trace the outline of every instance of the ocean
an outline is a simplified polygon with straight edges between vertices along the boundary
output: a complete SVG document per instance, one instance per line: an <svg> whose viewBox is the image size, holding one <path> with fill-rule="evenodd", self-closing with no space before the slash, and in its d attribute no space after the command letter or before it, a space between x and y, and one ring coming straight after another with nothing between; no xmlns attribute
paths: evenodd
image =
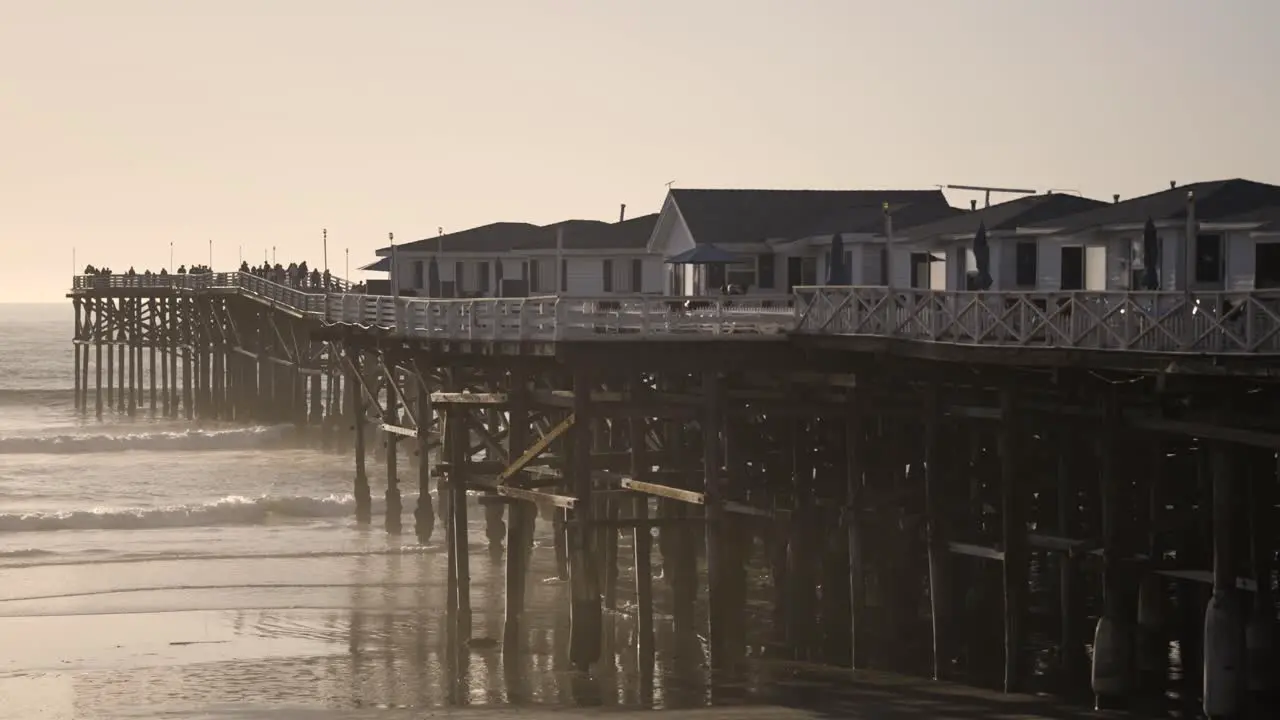
<svg viewBox="0 0 1280 720"><path fill-rule="evenodd" d="M382 532L379 465L370 463L375 499L373 528L355 526L351 456L322 451L288 427L250 427L108 416L104 421L80 417L73 408L72 312L68 305L0 305L0 717L104 717L135 713L187 712L228 703L270 708L420 708L449 704L562 703L556 634L568 621L555 616L565 586L535 576L528 598L531 622L527 683L514 690L504 679L498 649L476 649L460 695L444 676L440 639L445 607L445 560L439 528L429 545L418 546L411 532L397 539ZM503 561L485 552L483 513L471 512L472 604L477 638L501 638ZM541 524L534 562L549 568L554 555ZM406 524L410 531L416 494L405 495Z"/></svg>

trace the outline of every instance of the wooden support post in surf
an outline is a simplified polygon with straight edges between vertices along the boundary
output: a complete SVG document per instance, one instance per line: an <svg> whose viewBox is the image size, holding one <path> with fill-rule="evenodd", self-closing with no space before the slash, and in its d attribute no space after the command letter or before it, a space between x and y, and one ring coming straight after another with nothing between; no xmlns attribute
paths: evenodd
<svg viewBox="0 0 1280 720"><path fill-rule="evenodd" d="M599 659L602 619L600 590L596 564L594 534L591 524L593 517L593 485L591 464L592 444L592 410L591 395L594 385L593 378L588 368L578 365L573 372L574 411L575 421L568 434L573 449L570 476L577 502L573 512L573 525L569 532L570 595L571 599L570 661L579 671L585 671Z"/></svg>
<svg viewBox="0 0 1280 720"><path fill-rule="evenodd" d="M387 487L385 493L385 526L387 534L398 535L402 530L402 504L399 486L398 467L398 449L399 435L393 432L383 432L386 445L386 465ZM399 395L391 386L397 382L394 362L387 362L388 374L386 378L388 389L386 396L383 422L390 425L399 425Z"/></svg>
<svg viewBox="0 0 1280 720"><path fill-rule="evenodd" d="M367 525L371 522L371 493L366 468L365 428L366 420L360 382L358 376L361 366L361 350L349 345L346 349L348 364L347 386L349 390L349 403L354 442L355 473L353 488L356 510L356 520L358 524Z"/></svg>
<svg viewBox="0 0 1280 720"><path fill-rule="evenodd" d="M431 402L431 394L426 375L422 375L415 383L417 391L416 411L417 423L418 487L418 500L414 511L415 535L419 544L426 545L431 539L435 523L435 515L430 492L430 482L432 471L431 419L434 413Z"/></svg>
<svg viewBox="0 0 1280 720"><path fill-rule="evenodd" d="M534 517L536 507L528 503L517 501L508 503L507 519L505 620L503 634L503 659L507 667L514 668L520 655L523 632L523 618ZM509 392L511 401L508 410L508 456L513 457L529 445L530 417L528 375L524 368L518 365L511 368ZM518 472L505 482L515 487L523 487L525 474Z"/></svg>

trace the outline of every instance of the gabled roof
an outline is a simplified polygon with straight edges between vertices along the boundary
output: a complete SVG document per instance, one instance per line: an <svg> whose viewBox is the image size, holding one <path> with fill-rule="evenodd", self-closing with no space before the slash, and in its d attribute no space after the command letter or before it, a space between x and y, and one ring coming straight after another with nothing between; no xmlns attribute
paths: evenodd
<svg viewBox="0 0 1280 720"><path fill-rule="evenodd" d="M905 233L912 241L947 235L973 235L981 225L985 225L988 232L1011 231L1018 227L1076 214L1106 206L1105 202L1066 194L1046 194L1021 197L984 208L961 213L942 220L913 227Z"/></svg>
<svg viewBox="0 0 1280 720"><path fill-rule="evenodd" d="M1149 218L1157 222L1186 219L1188 191L1194 193L1197 221L1219 221L1265 207L1280 206L1280 187L1242 179L1230 179L1189 184L1068 216L1027 224L1032 228L1061 228L1069 232L1110 225L1142 224Z"/></svg>
<svg viewBox="0 0 1280 720"><path fill-rule="evenodd" d="M463 249L481 252L497 252L522 247L534 241L541 228L531 223L509 222L497 222L435 237L417 240L398 246L398 250L455 252ZM379 248L378 253L390 252L390 247Z"/></svg>
<svg viewBox="0 0 1280 720"><path fill-rule="evenodd" d="M391 261L390 257L383 257L375 261L361 267L357 268L362 271L375 272L389 272L391 268Z"/></svg>
<svg viewBox="0 0 1280 720"><path fill-rule="evenodd" d="M913 214L933 220L954 212L940 190L829 190L671 189L670 194L696 243L727 244L786 238L797 238L834 232L878 232L882 224L882 205L887 202L894 210L895 223L899 222L899 213L907 222Z"/></svg>
<svg viewBox="0 0 1280 720"><path fill-rule="evenodd" d="M500 222L416 241L397 246L397 251L437 252L465 252L470 251L488 253L533 250L555 250L558 234L562 236L563 249L584 250L640 249L644 248L657 222L658 214L651 214L613 223L593 220L571 219L543 226L528 223ZM379 254L390 254L388 246L378 249Z"/></svg>

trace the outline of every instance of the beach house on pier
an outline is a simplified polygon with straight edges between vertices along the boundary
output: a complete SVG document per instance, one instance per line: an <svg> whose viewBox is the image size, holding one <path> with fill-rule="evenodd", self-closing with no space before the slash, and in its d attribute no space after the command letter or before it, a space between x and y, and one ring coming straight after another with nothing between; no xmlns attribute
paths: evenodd
<svg viewBox="0 0 1280 720"><path fill-rule="evenodd" d="M1085 244L1041 243L1036 235L1020 234L1019 228L1060 218L1107 206L1104 202L1072 195L1051 193L1022 197L921 225L894 229L896 252L895 288L946 290L979 290L977 259L973 251L974 239L981 227L985 232L989 261L989 290L1080 289L1090 286L1088 269L1103 269L1104 261L1096 257L1091 260Z"/></svg>
<svg viewBox="0 0 1280 720"><path fill-rule="evenodd" d="M749 294L787 293L795 286L823 284L828 281L833 236L840 234L848 274L843 284L885 285L885 269L889 267L884 236L884 205L888 203L896 227L906 227L954 216L962 211L949 205L941 190L803 190L671 189L667 196L648 244L648 251L665 261L700 247L713 247L734 256L735 262L702 266L675 264L667 266L662 288L668 295L715 295L723 285L736 285Z"/></svg>
<svg viewBox="0 0 1280 720"><path fill-rule="evenodd" d="M361 269L390 273L394 263L396 286L401 294L425 297L465 298L545 295L592 296L662 292L662 259L647 252L646 246L658 216L652 214L611 223L593 220L569 220L543 226L516 222L500 222L398 245L378 249L379 260Z"/></svg>

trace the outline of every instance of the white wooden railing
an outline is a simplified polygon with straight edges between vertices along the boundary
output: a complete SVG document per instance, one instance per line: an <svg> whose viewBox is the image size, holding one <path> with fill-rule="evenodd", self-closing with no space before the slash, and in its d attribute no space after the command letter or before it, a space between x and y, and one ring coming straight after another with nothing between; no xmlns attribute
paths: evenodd
<svg viewBox="0 0 1280 720"><path fill-rule="evenodd" d="M322 292L283 285L252 273L76 276L74 290L172 288L188 290L232 290L268 304L287 307L327 323L377 328L406 337L514 341L533 340L752 339L781 338L790 333L879 337L959 345L1197 354L1250 355L1280 354L1280 291L1222 292L966 292L890 289L880 286L798 287L793 295L702 297L633 296L436 299Z"/></svg>
<svg viewBox="0 0 1280 720"><path fill-rule="evenodd" d="M685 298L652 296L491 298L457 300L351 295L329 295L326 316L327 322L393 329L403 336L448 339L504 340L638 339L781 338L794 327L796 314L793 296L732 296L721 298Z"/></svg>
<svg viewBox="0 0 1280 720"><path fill-rule="evenodd" d="M862 287L797 287L798 333L886 337L947 344L1165 353L1220 354L1280 354L1280 291L1220 292L970 292L903 290Z"/></svg>

